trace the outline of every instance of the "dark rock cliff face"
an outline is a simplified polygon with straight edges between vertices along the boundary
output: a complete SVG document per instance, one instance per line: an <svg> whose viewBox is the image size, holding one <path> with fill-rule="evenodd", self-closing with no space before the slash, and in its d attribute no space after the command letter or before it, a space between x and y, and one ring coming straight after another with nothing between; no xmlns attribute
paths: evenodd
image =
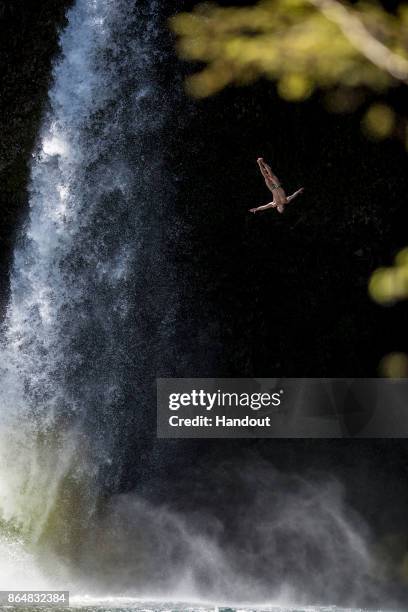
<svg viewBox="0 0 408 612"><path fill-rule="evenodd" d="M7 300L7 271L16 228L27 203L26 191L28 175L28 163L34 144L49 85L52 59L58 50L58 30L63 25L65 11L71 0L2 0L0 4L0 304L2 308Z"/></svg>

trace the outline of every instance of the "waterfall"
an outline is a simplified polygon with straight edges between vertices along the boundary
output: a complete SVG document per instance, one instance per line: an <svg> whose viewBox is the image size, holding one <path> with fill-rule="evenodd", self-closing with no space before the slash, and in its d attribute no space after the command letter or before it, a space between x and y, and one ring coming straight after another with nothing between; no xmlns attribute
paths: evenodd
<svg viewBox="0 0 408 612"><path fill-rule="evenodd" d="M147 429L142 390L145 365L149 358L148 337L154 341L152 322L156 305L145 281L161 263L160 228L152 222L160 219L167 200L163 192L164 174L157 146L165 117L166 97L155 82L155 69L158 59L157 2L135 4L124 0L78 0L67 13L67 26L60 36L61 54L54 66L48 106L32 161L29 191L29 213L20 234L12 266L10 299L3 327L1 352L0 477L0 517L20 533L28 534L31 541L39 541L48 530L64 528L58 513L70 511L74 521L79 506L91 515L97 488L116 489L120 459L115 459L115 475L111 467L115 446L129 420Z"/></svg>

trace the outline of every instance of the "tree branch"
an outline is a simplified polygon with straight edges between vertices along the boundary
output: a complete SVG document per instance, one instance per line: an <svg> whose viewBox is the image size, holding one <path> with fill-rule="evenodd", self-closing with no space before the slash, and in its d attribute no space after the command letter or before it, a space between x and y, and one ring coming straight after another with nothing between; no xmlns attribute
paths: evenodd
<svg viewBox="0 0 408 612"><path fill-rule="evenodd" d="M323 15L334 23L336 23L350 43L375 65L385 71L398 80L408 83L408 60L391 51L387 46L374 37L354 12L348 9L342 4L336 0L309 0Z"/></svg>

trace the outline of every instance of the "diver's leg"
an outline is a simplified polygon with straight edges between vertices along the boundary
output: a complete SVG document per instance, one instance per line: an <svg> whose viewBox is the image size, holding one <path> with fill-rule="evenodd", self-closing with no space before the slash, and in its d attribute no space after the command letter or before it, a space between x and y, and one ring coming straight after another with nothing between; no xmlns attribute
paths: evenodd
<svg viewBox="0 0 408 612"><path fill-rule="evenodd" d="M264 158L259 158L258 160L258 164L260 168L261 172L265 179L271 181L275 184L279 184L279 180L278 178L273 172L271 168L263 159Z"/></svg>

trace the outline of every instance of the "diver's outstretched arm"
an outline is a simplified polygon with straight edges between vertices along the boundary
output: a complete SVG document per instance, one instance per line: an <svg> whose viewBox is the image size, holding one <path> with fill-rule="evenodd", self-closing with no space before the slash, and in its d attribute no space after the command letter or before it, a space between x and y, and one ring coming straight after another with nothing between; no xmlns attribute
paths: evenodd
<svg viewBox="0 0 408 612"><path fill-rule="evenodd" d="M284 212L284 205L277 203L273 201L269 203L258 207L249 209L249 213L250 212L254 213L266 210L272 208L276 208L280 214ZM287 197L286 202L286 203L290 203L292 201L305 190L304 189L303 187L296 191L291 195Z"/></svg>
<svg viewBox="0 0 408 612"><path fill-rule="evenodd" d="M275 202L270 202L268 204L253 208L249 209L249 212L255 213L257 212L266 210L270 208L276 208L276 206Z"/></svg>
<svg viewBox="0 0 408 612"><path fill-rule="evenodd" d="M304 188L302 187L296 191L291 195L287 197L287 203L291 202L293 200L304 191Z"/></svg>

